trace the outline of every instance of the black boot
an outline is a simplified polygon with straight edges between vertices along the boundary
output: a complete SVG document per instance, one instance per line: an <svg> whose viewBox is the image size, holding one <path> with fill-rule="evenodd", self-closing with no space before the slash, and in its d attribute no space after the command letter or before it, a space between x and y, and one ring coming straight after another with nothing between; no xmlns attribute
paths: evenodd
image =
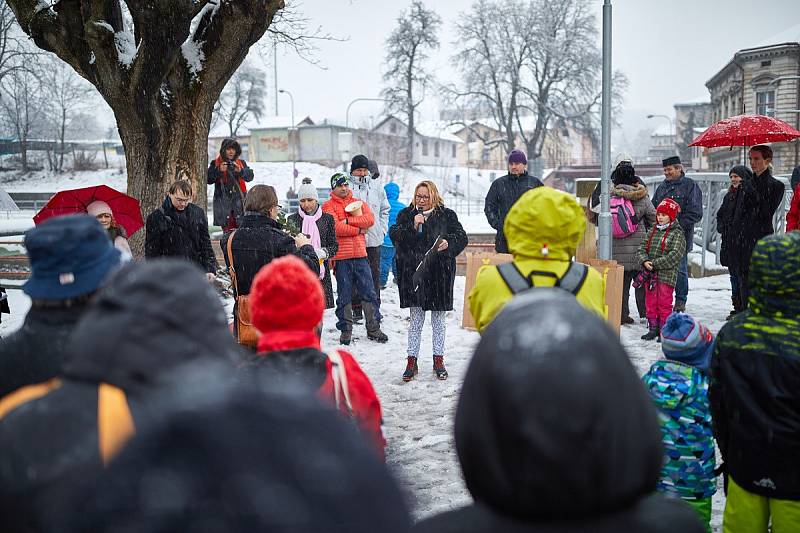
<svg viewBox="0 0 800 533"><path fill-rule="evenodd" d="M388 336L380 330L380 324L376 318L376 310L373 304L362 300L362 307L366 324L367 334L368 339L381 343L386 343L388 340Z"/></svg>
<svg viewBox="0 0 800 533"><path fill-rule="evenodd" d="M417 357L413 356L407 356L407 365L402 377L403 382L410 382L418 373Z"/></svg>
<svg viewBox="0 0 800 533"><path fill-rule="evenodd" d="M656 339L660 342L660 327L651 325L649 330L646 334L641 337L642 340L648 340L648 341Z"/></svg>

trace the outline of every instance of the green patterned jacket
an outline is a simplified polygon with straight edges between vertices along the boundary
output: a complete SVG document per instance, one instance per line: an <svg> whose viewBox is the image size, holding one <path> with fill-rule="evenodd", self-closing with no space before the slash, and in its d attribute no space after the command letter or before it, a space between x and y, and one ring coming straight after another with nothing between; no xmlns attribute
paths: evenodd
<svg viewBox="0 0 800 533"><path fill-rule="evenodd" d="M749 309L728 322L720 330L710 364L710 394L714 432L729 475L747 491L772 498L800 500L800 476L798 469L800 446L800 231L783 235L768 236L757 243L751 259Z"/></svg>
<svg viewBox="0 0 800 533"><path fill-rule="evenodd" d="M676 219L664 230L658 229L657 225L652 228L640 244L637 253L638 264L643 264L646 260L651 260L659 281L675 288L679 264L685 254L686 242L681 226ZM666 232L666 239L663 238ZM650 244L648 252L648 242Z"/></svg>

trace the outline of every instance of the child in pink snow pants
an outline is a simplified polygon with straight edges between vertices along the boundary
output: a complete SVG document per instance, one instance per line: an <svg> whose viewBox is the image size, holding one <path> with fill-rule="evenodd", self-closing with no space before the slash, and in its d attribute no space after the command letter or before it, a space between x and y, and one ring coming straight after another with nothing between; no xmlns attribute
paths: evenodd
<svg viewBox="0 0 800 533"><path fill-rule="evenodd" d="M678 268L686 247L685 237L677 219L680 207L672 198L665 198L656 208L656 224L649 233L646 239L642 241L637 252L637 259L644 269L651 274L653 280L645 285L646 314L649 326L649 332L642 337L643 340L659 340L660 329L672 311L673 295L678 273Z"/></svg>

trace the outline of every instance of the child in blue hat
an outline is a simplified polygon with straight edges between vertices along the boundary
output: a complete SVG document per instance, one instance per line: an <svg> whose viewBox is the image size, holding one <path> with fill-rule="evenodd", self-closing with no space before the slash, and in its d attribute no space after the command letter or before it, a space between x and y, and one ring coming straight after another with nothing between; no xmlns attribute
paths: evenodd
<svg viewBox="0 0 800 533"><path fill-rule="evenodd" d="M667 319L661 331L664 360L656 361L642 378L658 411L665 457L657 490L684 500L697 511L707 531L711 532L710 525L712 495L716 492L715 467L715 450L708 393L709 384L707 372L714 339L710 331L687 314L674 311Z"/></svg>

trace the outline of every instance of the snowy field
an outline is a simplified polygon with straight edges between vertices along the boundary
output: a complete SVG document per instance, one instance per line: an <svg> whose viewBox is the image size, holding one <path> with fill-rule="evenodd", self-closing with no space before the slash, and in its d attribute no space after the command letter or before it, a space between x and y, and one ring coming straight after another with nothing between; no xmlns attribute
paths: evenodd
<svg viewBox="0 0 800 533"><path fill-rule="evenodd" d="M455 283L455 311L448 313L447 351L445 358L450 377L447 381L437 381L432 372L430 326L424 330L419 375L411 383L402 383L401 376L405 366L408 311L399 309L398 290L392 281L382 295L383 329L391 340L384 346L367 340L364 325L354 327L354 341L349 348L371 379L382 402L388 443L387 458L388 464L399 480L416 519L464 505L471 500L462 479L454 446L453 433L454 416L462 381L474 348L479 340L479 334L460 328L465 278L459 275ZM704 323L716 334L722 326L730 309L730 289L728 275L690 280L690 293L687 311ZM638 324L622 327L621 339L632 362L640 374L646 372L652 362L661 357L660 344L639 340L646 330L646 325ZM30 303L21 291L12 289L9 293L12 315L3 315L0 334L4 336L19 327ZM333 310L326 310L323 349L338 348L338 337ZM714 511L712 522L715 532L720 530L724 496L721 487L714 497ZM635 309L635 303L631 297L631 309ZM228 300L227 306L229 310L233 303Z"/></svg>

